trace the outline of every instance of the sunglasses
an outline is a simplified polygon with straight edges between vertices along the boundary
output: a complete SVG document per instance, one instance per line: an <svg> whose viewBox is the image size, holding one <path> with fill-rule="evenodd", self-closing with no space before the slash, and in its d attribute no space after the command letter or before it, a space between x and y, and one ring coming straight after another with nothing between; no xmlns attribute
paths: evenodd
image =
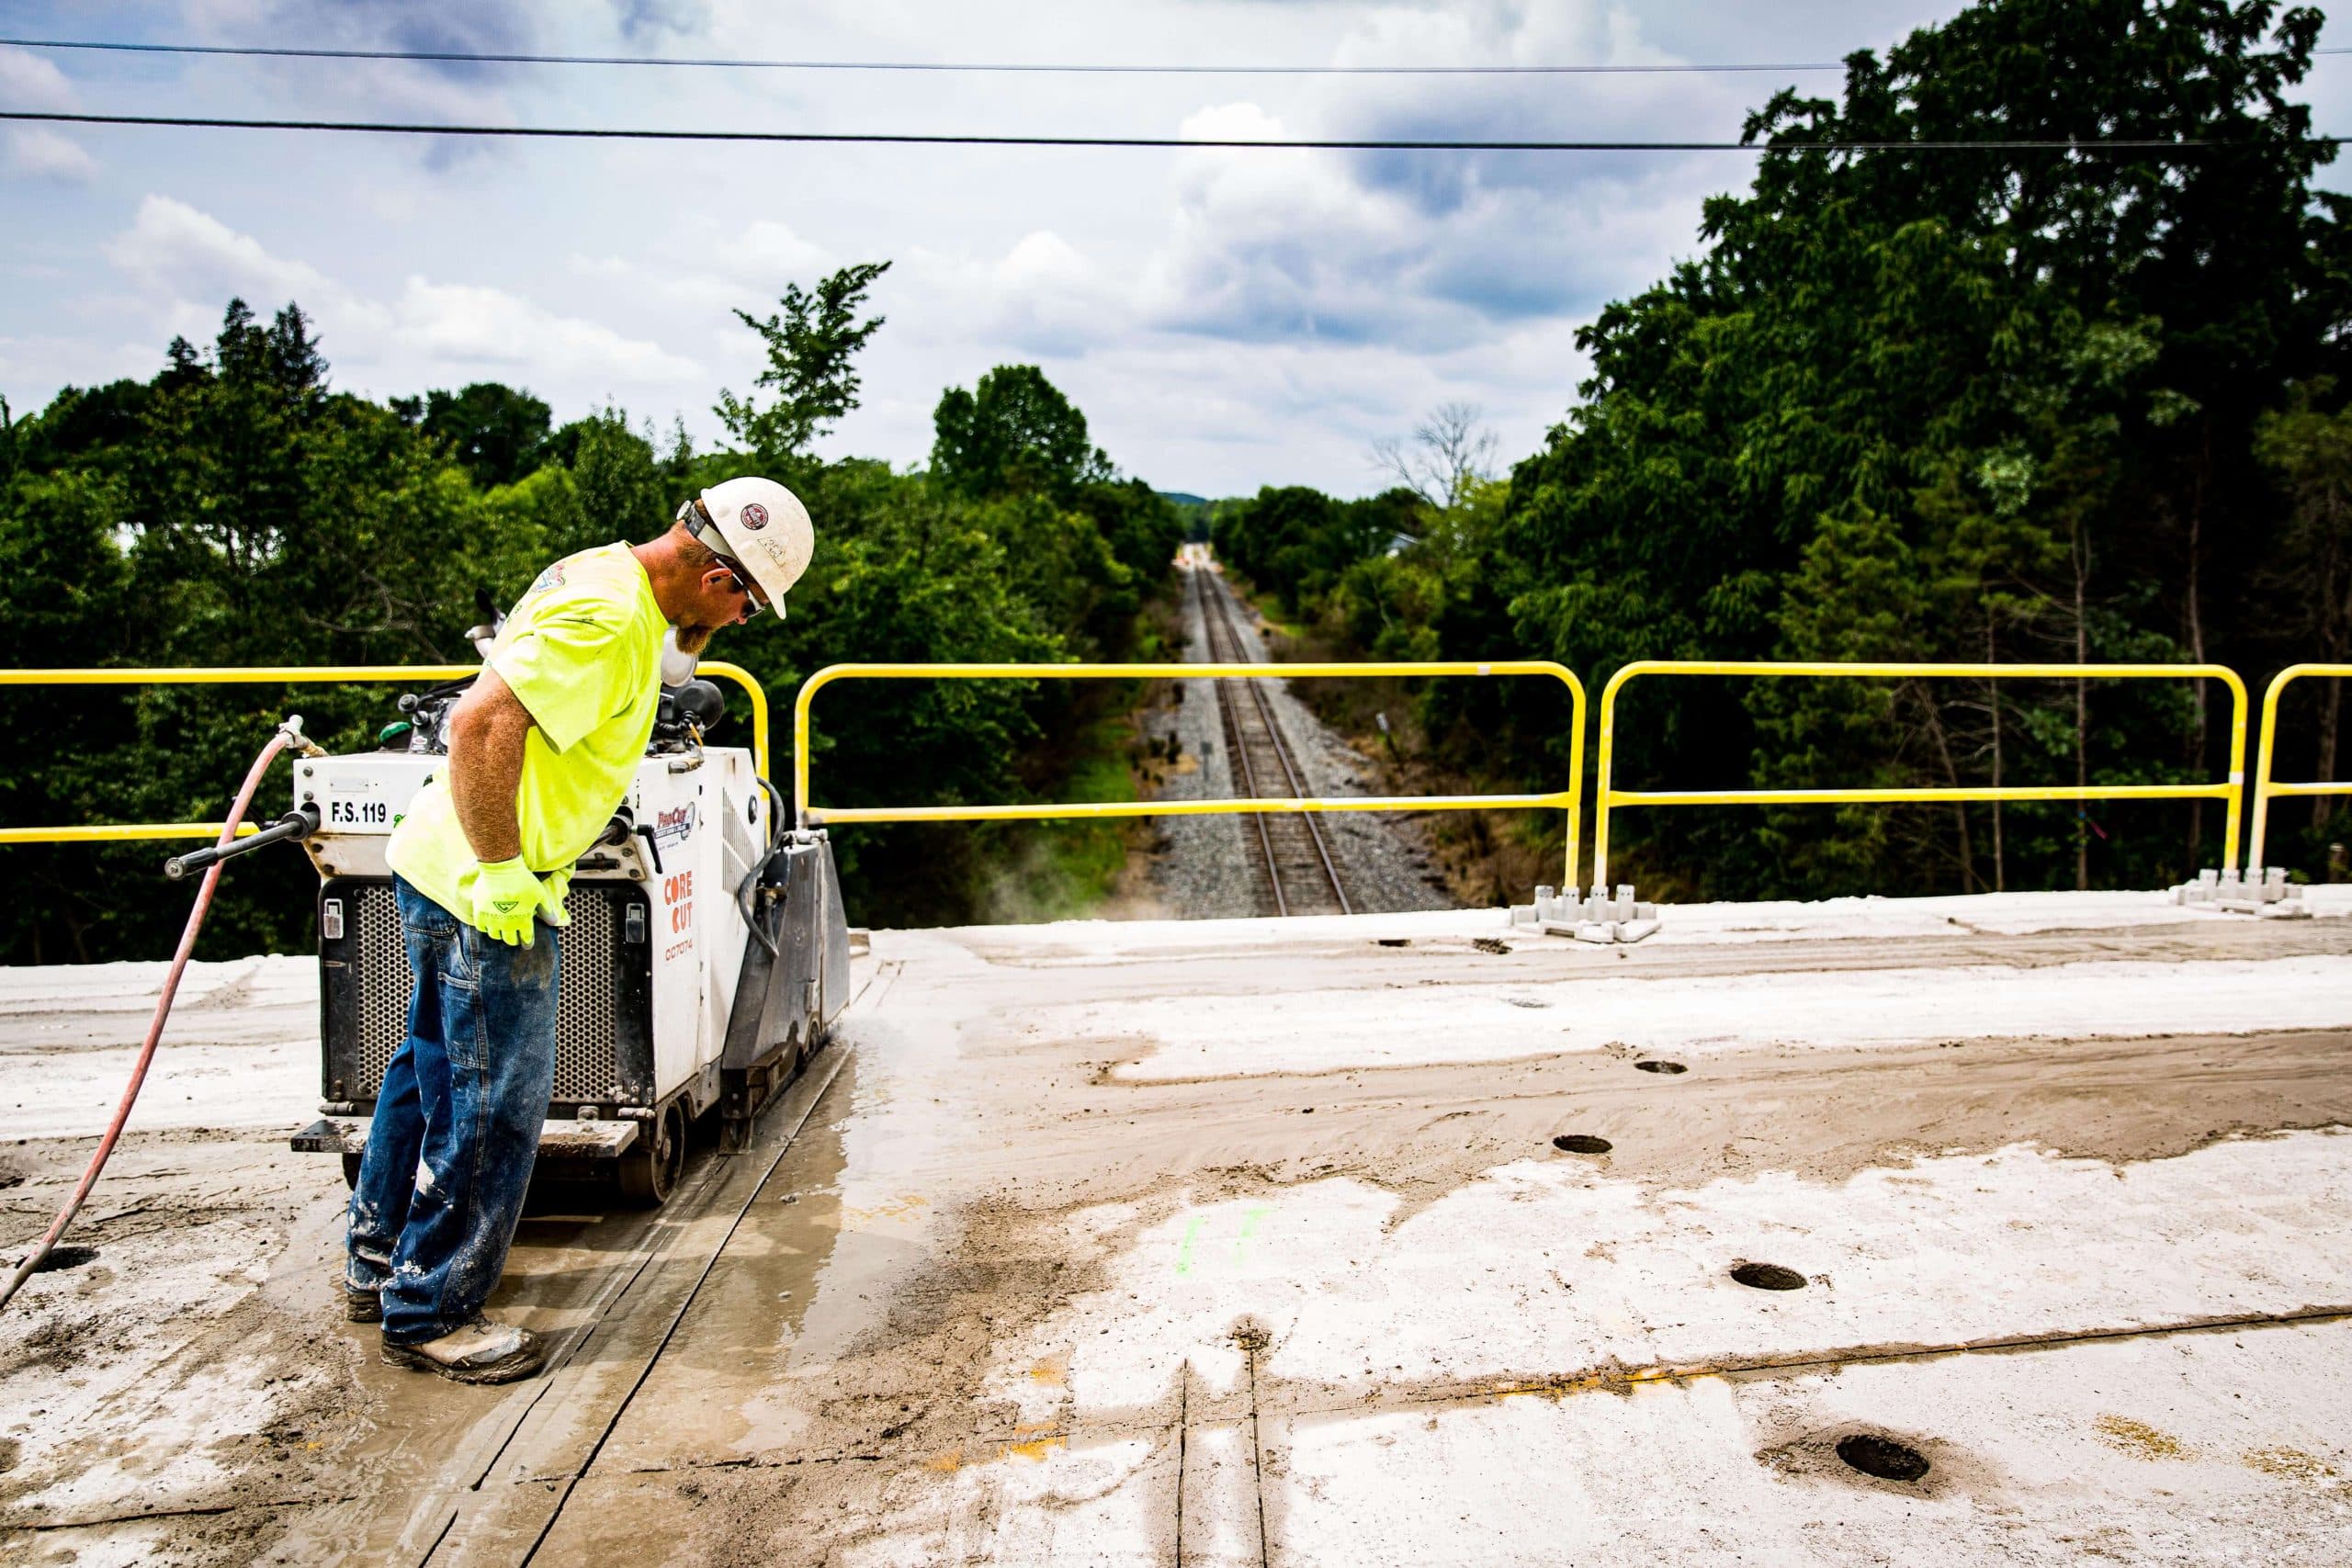
<svg viewBox="0 0 2352 1568"><path fill-rule="evenodd" d="M752 573L726 549L724 538L698 499L689 499L680 508L675 520L685 525L690 534L711 551L729 576L729 586L747 598L752 605L744 620L755 618L762 613L774 607L780 620L784 615L780 606L772 605L757 587Z"/></svg>

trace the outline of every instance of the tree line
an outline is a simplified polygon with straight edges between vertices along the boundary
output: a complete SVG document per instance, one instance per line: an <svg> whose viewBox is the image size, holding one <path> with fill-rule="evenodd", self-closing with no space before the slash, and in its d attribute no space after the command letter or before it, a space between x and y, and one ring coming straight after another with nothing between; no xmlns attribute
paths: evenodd
<svg viewBox="0 0 2352 1568"><path fill-rule="evenodd" d="M2289 661L2352 660L2352 259L2346 199L2314 183L2334 152L2292 96L2309 73L2321 15L2254 0L1984 0L1886 52L1852 55L1837 97L1781 92L1749 117L1753 180L1706 203L1695 254L1579 333L1592 370L1543 447L1491 476L1491 441L1458 404L1375 456L1398 482L1361 502L1282 486L1209 508L1219 555L1333 651L1388 659L1552 657L1598 686L1631 659L2222 663L2260 684ZM0 430L0 658L20 666L468 661L463 632L560 554L659 528L682 496L736 473L770 472L808 500L822 543L785 622L722 643L779 695L838 659L1030 660L1154 653L1144 604L1189 519L1093 446L1082 414L1034 367L1006 366L941 397L926 467L818 458L814 446L858 400L857 354L883 324L865 303L887 262L847 267L741 319L766 348L756 383L717 398L727 445L707 453L608 409L560 426L527 392L489 383L379 402L334 390L322 346L296 305L265 320L234 302L209 348L174 341L153 378L69 390ZM2230 715L2211 682L1711 680L1644 682L1619 716L1619 779L1629 787L2142 784L2222 778ZM1639 810L1615 821L1615 870L1668 898L2164 885L2220 860L2214 806L2092 803ZM0 701L0 811L11 824L197 819L214 814L262 735L290 706L334 748L368 745L390 712L388 690L17 690ZM819 705L820 798L841 805L1039 798L1064 792L1114 694L1071 682L873 687ZM159 846L11 848L0 961L149 956L165 949L185 906L155 874ZM1031 829L845 830L839 848L861 918L901 924L973 917ZM1472 783L1522 789L1567 765L1558 696L1529 682L1437 682L1415 698L1428 757ZM279 855L238 870L207 934L209 954L304 944L309 874ZM2341 683L2312 682L2287 712L2284 776L2341 774ZM2278 807L2272 859L2320 876L2344 822L2327 798ZM1904 143L1990 141L2049 145L1921 151Z"/></svg>
<svg viewBox="0 0 2352 1568"><path fill-rule="evenodd" d="M2290 95L2306 76L2323 18L2316 9L2222 0L1985 0L1887 51L1850 56L1838 100L1783 91L1748 118L1754 181L1706 203L1698 253L1638 296L1609 304L1577 339L1593 364L1579 401L1504 481L1483 478L1456 410L1382 458L1415 484L1352 504L1290 488L1219 507L1215 535L1226 558L1342 649L1390 657L1556 658L1592 688L1632 659L2034 662L2221 662L2260 689L2287 662L2352 659L2352 421L2345 364L2352 310L2346 199L2313 184L2334 152ZM1632 687L1615 740L1624 787L1904 786L2214 782L2227 772L2228 695L2211 682L1700 680ZM2220 862L2218 803L1651 809L1617 818L1612 868L1667 896L1731 897L2163 885ZM1432 750L1476 776L1556 779L1566 760L1555 705L1509 683L1434 682L1420 699ZM2285 716L2281 776L2342 777L2340 682L2310 682ZM2276 807L2270 858L2316 877L2344 827L2325 798ZM1899 144L1991 139L2059 146L1926 152ZM2185 143L2165 153L2078 145L2123 140Z"/></svg>
<svg viewBox="0 0 2352 1568"><path fill-rule="evenodd" d="M888 264L866 264L786 291L771 316L741 315L763 340L768 365L749 392L718 399L729 444L698 453L680 427L664 436L611 407L560 427L528 392L488 383L380 402L334 389L323 349L297 303L265 320L234 300L209 348L174 340L153 378L65 389L38 413L0 421L0 661L11 667L473 663L465 631L514 600L546 562L580 549L658 533L684 497L731 476L763 472L794 488L818 520L820 552L780 623L763 619L713 649L754 672L781 713L806 674L840 660L1050 661L1131 656L1184 526L1176 511L1090 444L1085 418L1034 366L1003 366L943 397L932 464L911 473L872 459L821 460L813 447L857 401L856 352L882 325L865 298ZM293 709L330 750L367 749L393 718L398 687L17 688L0 701L0 819L18 825L214 819L273 724ZM832 805L1034 799L1059 789L1100 701L1064 682L847 688L818 705L819 798ZM8 847L0 963L151 957L166 952L186 914L185 890L158 874L167 844ZM861 919L906 924L969 918L1023 829L862 829L840 836L844 884ZM233 868L204 933L208 957L309 944L316 879L298 856L269 851ZM749 744L741 702L715 740ZM256 815L275 815L283 779L266 784ZM774 767L787 773L790 730L780 724Z"/></svg>

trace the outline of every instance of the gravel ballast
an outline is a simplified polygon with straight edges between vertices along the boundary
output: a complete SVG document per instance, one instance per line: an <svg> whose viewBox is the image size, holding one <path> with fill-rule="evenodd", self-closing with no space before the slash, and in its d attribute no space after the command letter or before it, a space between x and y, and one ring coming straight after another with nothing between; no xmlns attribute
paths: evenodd
<svg viewBox="0 0 2352 1568"><path fill-rule="evenodd" d="M1152 818L1159 834L1153 878L1156 894L1168 911L1182 918L1227 918L1275 914L1250 816L1185 816ZM1340 812L1317 817L1351 906L1358 913L1452 908L1455 903L1433 879L1430 849L1417 822L1397 814ZM1148 711L1141 723L1146 738L1164 743L1172 736L1179 754L1175 768L1159 789L1160 799L1228 798L1237 794L1212 679L1177 682L1178 702ZM1309 792L1329 796L1366 794L1363 760L1278 682L1268 682L1276 717ZM1185 661L1209 661L1203 598L1187 593L1184 606ZM1239 637L1250 660L1265 660L1265 646L1255 612L1236 594Z"/></svg>

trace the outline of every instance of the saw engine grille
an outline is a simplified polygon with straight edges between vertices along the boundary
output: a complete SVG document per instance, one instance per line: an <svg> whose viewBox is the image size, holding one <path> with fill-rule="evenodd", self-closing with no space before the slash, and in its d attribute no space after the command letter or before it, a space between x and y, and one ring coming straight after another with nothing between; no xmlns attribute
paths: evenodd
<svg viewBox="0 0 2352 1568"><path fill-rule="evenodd" d="M616 904L629 890L575 881L566 902L572 922L560 935L556 1065L550 1104L610 1101L618 1082L616 1021L619 1008L615 972ZM405 1037L412 986L396 901L389 883L358 891L356 924L359 947L352 965L358 999L358 1077L350 1098L371 1100L378 1093L393 1055Z"/></svg>

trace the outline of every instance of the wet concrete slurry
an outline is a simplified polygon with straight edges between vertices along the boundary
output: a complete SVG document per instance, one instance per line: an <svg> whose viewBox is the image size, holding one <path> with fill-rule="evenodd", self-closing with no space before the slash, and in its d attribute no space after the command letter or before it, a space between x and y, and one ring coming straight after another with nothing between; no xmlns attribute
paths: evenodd
<svg viewBox="0 0 2352 1568"><path fill-rule="evenodd" d="M2260 928L2110 905L1693 915L1628 954L1517 939L1483 953L1472 916L877 934L843 1038L741 1157L700 1156L673 1206L654 1217L544 1209L526 1223L498 1307L563 1337L556 1369L514 1390L458 1390L373 1363L369 1331L328 1318L339 1179L254 1137L157 1132L130 1150L118 1201L180 1204L158 1231L132 1213L95 1227L98 1260L28 1286L33 1312L0 1326L0 1545L23 1561L752 1562L1363 1562L2012 1561L2344 1560L2352 1179L2352 919ZM2322 1027L1886 1039L1884 980L2055 973L2090 987L2131 964L2201 970L2272 964L2282 1012L2347 1015ZM1802 1039L1760 1003L1747 1032L1677 1055L1682 1075L1634 1072L1635 1053L1579 1035L1578 987L1754 988L1818 976L1818 1031ZM1297 996L1339 997L1320 1028L1348 1037L1420 1021L1435 1060L1135 1077L1137 1064L1249 1055L1248 1024L1211 1009L1197 1042L1169 998L1266 998L1265 1062L1296 1052ZM28 1175L0 1197L23 1229L74 1152L59 1143L2 1147ZM1877 1440L1928 1462L1909 1481L1855 1470ZM1755 1263L1798 1276L1797 1288L1756 1289L1732 1273ZM1461 1060L1450 1035L1498 1029L1492 1057ZM1125 1009L1152 1032L1072 1023ZM1545 1052L1509 1032L1540 1022L1558 1038Z"/></svg>

